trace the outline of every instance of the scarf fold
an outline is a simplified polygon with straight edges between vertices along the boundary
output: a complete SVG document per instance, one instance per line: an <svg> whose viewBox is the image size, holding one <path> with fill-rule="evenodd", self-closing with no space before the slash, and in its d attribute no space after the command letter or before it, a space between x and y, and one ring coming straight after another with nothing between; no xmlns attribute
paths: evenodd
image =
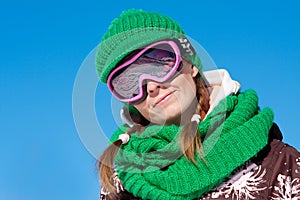
<svg viewBox="0 0 300 200"><path fill-rule="evenodd" d="M127 190L135 196L145 199L169 199L173 200L200 198L203 193L210 191L215 186L221 183L223 179L229 176L232 171L257 154L268 143L268 133L274 118L272 110L268 107L261 111L258 106L258 98L255 90L248 90L236 96L228 96L220 102L198 127L203 143L203 147L201 150L204 160L196 156L197 164L192 163L183 156L178 143L178 135L182 128L174 125L168 126L149 126L142 134L132 134L129 142L125 145L121 145L120 149L116 157L115 162L120 180ZM113 141L117 139L119 134L125 133L126 128L120 127L113 135L111 139Z"/></svg>

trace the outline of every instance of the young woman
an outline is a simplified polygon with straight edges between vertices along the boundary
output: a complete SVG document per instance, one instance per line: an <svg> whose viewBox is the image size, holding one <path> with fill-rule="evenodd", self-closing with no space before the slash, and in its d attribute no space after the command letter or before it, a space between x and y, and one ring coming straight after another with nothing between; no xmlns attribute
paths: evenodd
<svg viewBox="0 0 300 200"><path fill-rule="evenodd" d="M124 12L116 19L112 23L99 45L96 60L97 70L102 82L107 83L109 89L116 98L123 102L122 117L125 123L113 134L110 145L99 158L99 171L102 184L101 199L235 199L300 199L300 155L297 150L281 142L282 136L278 127L273 121L273 111L268 108L260 110L258 104L258 97L254 90L240 91L239 83L231 79L227 71L223 70L217 70L202 72L200 60L181 27L172 19L158 13L147 12L140 10L130 10Z"/></svg>

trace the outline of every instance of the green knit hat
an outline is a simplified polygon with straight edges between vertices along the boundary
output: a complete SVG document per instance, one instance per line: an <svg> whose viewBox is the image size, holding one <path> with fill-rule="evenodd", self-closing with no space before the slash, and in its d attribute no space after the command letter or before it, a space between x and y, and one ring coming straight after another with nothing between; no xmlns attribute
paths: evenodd
<svg viewBox="0 0 300 200"><path fill-rule="evenodd" d="M106 84L109 73L115 68L116 64L132 51L155 42L166 39L172 39L176 40L178 45L180 48L182 57L183 57L189 61L201 71L202 66L199 58L187 38L183 30L179 25L179 24L169 17L153 12L148 12L132 9L127 11L123 11L119 17L113 20L107 31L104 35L100 44L99 44L96 56L96 69L101 81Z"/></svg>

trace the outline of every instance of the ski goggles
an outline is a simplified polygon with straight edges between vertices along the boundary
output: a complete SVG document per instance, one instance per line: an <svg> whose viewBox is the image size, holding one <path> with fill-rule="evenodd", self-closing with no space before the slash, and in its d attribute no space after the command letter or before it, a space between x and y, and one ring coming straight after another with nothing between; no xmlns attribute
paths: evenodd
<svg viewBox="0 0 300 200"><path fill-rule="evenodd" d="M182 68L182 61L179 48L175 42L170 40L160 41L147 46L139 51L135 51L131 54L122 60L120 64L112 71L108 77L108 88L117 99L124 102L131 103L136 103L142 101L146 97L147 93L146 85L149 80L161 83L165 82L175 77L179 73Z"/></svg>
<svg viewBox="0 0 300 200"><path fill-rule="evenodd" d="M153 43L140 50L135 51L122 60L120 64L109 74L107 82L109 89L116 98L121 101L129 103L136 103L142 101L146 97L147 93L147 89L146 87L149 80L161 83L165 82L175 77L179 73L182 68L182 61L179 48L175 42L170 40L166 40Z"/></svg>

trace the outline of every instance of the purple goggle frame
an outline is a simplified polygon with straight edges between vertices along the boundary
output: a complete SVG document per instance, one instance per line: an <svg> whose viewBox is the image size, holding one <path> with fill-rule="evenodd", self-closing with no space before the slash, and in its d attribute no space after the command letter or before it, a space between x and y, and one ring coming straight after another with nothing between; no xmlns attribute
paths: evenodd
<svg viewBox="0 0 300 200"><path fill-rule="evenodd" d="M157 82L162 83L174 77L181 70L182 60L180 55L180 51L177 45L174 41L168 40L156 42L148 46L147 46L116 68L109 74L107 84L108 82L108 88L117 99L123 102L131 103L135 103L141 101L147 94L145 90L146 81L149 80ZM165 55L168 51L171 56L172 60L164 60L165 58L159 60L159 58L155 59L148 59L147 55L152 53L152 51L158 52L165 53Z"/></svg>

